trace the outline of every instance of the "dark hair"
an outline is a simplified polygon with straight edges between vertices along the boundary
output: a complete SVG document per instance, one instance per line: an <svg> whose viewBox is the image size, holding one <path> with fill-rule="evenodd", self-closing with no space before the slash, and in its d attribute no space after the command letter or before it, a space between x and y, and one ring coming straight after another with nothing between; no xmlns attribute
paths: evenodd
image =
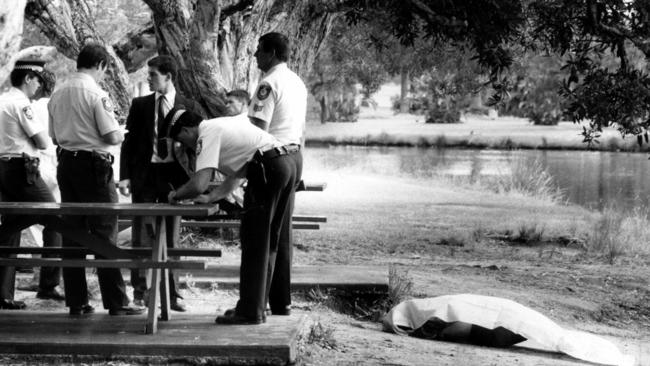
<svg viewBox="0 0 650 366"><path fill-rule="evenodd" d="M172 81L176 80L177 73L178 71L176 61L170 56L166 55L163 55L152 58L146 63L150 67L155 67L162 74L171 74Z"/></svg>
<svg viewBox="0 0 650 366"><path fill-rule="evenodd" d="M229 97L231 96L236 98L244 102L247 106L250 102L250 97L249 93L245 90L241 89L236 89L230 91L226 93L226 96Z"/></svg>
<svg viewBox="0 0 650 366"><path fill-rule="evenodd" d="M109 67L111 58L108 52L105 47L99 44L86 44L81 50L77 58L77 69L85 68L84 69L96 68L103 63Z"/></svg>
<svg viewBox="0 0 650 366"><path fill-rule="evenodd" d="M170 138L175 139L178 135L183 127L196 127L202 122L203 118L199 115L190 111L185 110L181 109L172 108L168 113L164 121L164 125L170 126L169 135ZM181 114L174 119L177 112L181 112Z"/></svg>
<svg viewBox="0 0 650 366"><path fill-rule="evenodd" d="M35 77L39 77L42 83L43 80L40 75L35 72L30 70L20 69L15 69L11 71L10 76L10 81L12 86L17 88L21 86L23 83L26 76Z"/></svg>
<svg viewBox="0 0 650 366"><path fill-rule="evenodd" d="M52 93L55 87L56 83L56 75L51 71L46 69L45 68L41 74L42 80L41 94L46 97L49 97Z"/></svg>
<svg viewBox="0 0 650 366"><path fill-rule="evenodd" d="M288 38L284 35L280 33L274 32L265 34L259 38L259 42L261 47L264 52L274 52L277 59L284 62L288 61L290 52L289 47L289 42Z"/></svg>

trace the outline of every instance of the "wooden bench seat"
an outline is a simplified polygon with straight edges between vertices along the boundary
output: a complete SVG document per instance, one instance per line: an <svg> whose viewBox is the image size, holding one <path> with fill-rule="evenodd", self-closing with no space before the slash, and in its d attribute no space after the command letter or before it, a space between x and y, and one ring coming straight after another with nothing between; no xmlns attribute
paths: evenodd
<svg viewBox="0 0 650 366"><path fill-rule="evenodd" d="M55 248L33 247L4 247L0 246L0 254L24 254L57 255L61 256L69 254L82 254L89 255L94 253L86 248ZM177 248L168 248L167 251L168 256L199 257L221 257L222 253L220 249L199 249ZM141 248L135 248L121 249L136 256L151 257L152 252L152 248L143 247Z"/></svg>
<svg viewBox="0 0 650 366"><path fill-rule="evenodd" d="M182 219L180 225L182 227L213 228L238 228L240 225L238 218L232 215L221 214L208 216L203 220ZM327 218L323 216L305 215L293 215L293 221L292 228L299 230L320 230L320 223L327 223ZM131 226L133 221L129 218L121 217L118 223L118 230L121 231Z"/></svg>
<svg viewBox="0 0 650 366"><path fill-rule="evenodd" d="M205 270L207 266L206 262L198 261L176 260L167 260L163 262L155 261L148 259L135 260L131 259L71 259L49 258L0 258L0 266L44 267L82 267L105 268L129 268L152 269L184 269Z"/></svg>

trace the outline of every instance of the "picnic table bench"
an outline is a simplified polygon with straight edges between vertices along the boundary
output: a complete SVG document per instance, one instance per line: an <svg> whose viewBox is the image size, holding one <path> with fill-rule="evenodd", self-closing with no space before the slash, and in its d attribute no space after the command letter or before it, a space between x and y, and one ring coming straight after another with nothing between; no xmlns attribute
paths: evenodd
<svg viewBox="0 0 650 366"><path fill-rule="evenodd" d="M206 269L206 263L201 261L169 260L168 255L195 255L199 256L209 254L220 256L220 251L215 251L180 249L168 249L166 243L165 216L174 216L174 235L177 241L181 217L186 216L200 217L214 214L219 208L214 205L180 205L141 203L82 203L0 202L0 214L50 216L51 222L50 227L85 247L82 248L24 248L0 247L0 253L7 254L32 253L49 254L64 254L73 253L98 254L108 259L22 258L0 258L0 266L29 266L131 268L152 269L152 273L145 333L150 334L157 333L158 305L160 301L160 320L170 320L170 306L168 282L169 269ZM152 248L122 249L82 228L72 226L66 222L65 215L98 216L155 216L155 229L156 235ZM8 229L0 224L0 231ZM24 228L12 228L14 232Z"/></svg>
<svg viewBox="0 0 650 366"><path fill-rule="evenodd" d="M63 258L0 258L0 266L51 267L137 268L152 269L152 273L145 333L152 334L157 332L157 320L170 320L170 304L168 283L169 269L204 270L208 267L204 261L174 260L168 256L203 257L221 257L221 251L214 249L201 249L167 248L164 216L174 216L174 240L178 242L180 227L236 228L241 224L237 215L218 214L219 210L217 205L178 205L147 203L82 203L0 202L0 215L46 215L52 217L50 227L83 246L75 248L9 247L0 246L0 255L25 254L58 255ZM118 227L124 228L131 225L131 218L135 216L155 216L155 228L156 236L152 248L120 248L94 235L82 228L74 227L66 223L65 215L100 216L119 216ZM293 229L320 229L320 224L328 221L324 216L294 215ZM64 257L69 254L98 254L108 259L68 259ZM327 187L325 183L305 184L302 191L322 191ZM158 317L158 305L160 301L160 317ZM182 217L191 217L194 219L182 219ZM205 217L207 221L196 220ZM16 232L25 228L15 228Z"/></svg>

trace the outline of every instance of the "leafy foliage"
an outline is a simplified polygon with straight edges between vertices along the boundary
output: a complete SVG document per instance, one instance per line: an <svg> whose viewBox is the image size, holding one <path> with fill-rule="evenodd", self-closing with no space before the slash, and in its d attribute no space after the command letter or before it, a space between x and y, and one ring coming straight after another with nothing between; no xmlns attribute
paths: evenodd
<svg viewBox="0 0 650 366"><path fill-rule="evenodd" d="M531 0L527 1L465 0L454 1L412 0L377 0L356 8L348 15L354 22L363 19L364 15L382 9L390 16L392 32L405 44L411 44L419 37L456 44L465 43L469 45L479 66L487 70L494 92L490 102L495 104L505 102L514 85L505 75L513 65L513 48L520 47L536 52L540 49L564 57L566 78L561 85L560 97L565 98L567 115L576 123L590 121L584 132L585 141L594 142L603 127L615 125L622 134L646 135L650 119L650 106L647 102L648 88L648 76L645 72L646 62L632 62L631 57L635 52L650 57L650 0ZM528 92L535 97L528 103L541 105L540 110L532 113L533 118L543 123L557 119L560 114L557 109L558 101L553 94L555 79L538 80L537 87L543 88L538 92Z"/></svg>
<svg viewBox="0 0 650 366"><path fill-rule="evenodd" d="M375 55L364 27L359 25L348 28L344 21L338 21L331 31L330 36L323 49L318 56L309 78L308 83L312 93L321 105L321 122L330 121L357 121L359 110L356 101L358 93L356 85L361 84L361 93L364 101L369 101L372 94L376 92L387 77L387 73Z"/></svg>
<svg viewBox="0 0 650 366"><path fill-rule="evenodd" d="M536 55L531 52L523 52L521 56L517 58L509 74L509 79L513 81L508 91L510 97L500 105L500 113L507 115L512 115L527 118L536 125L556 125L564 116L563 110L564 106L562 98L559 94L564 76L561 69L562 59L556 55Z"/></svg>

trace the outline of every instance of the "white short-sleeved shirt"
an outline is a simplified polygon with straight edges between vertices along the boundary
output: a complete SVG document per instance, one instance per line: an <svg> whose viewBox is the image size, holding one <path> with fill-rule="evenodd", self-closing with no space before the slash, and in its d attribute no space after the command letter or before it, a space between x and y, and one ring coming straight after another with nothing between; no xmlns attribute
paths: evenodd
<svg viewBox="0 0 650 366"><path fill-rule="evenodd" d="M108 152L112 152L113 146L103 141L102 136L119 129L119 125L115 118L113 105L108 95L91 76L83 73L75 73L59 88L53 93L48 104L49 118L49 132L51 137L56 139L60 147L73 151L78 150Z"/></svg>
<svg viewBox="0 0 650 366"><path fill-rule="evenodd" d="M46 126L44 121L38 119L32 107L29 99L24 92L19 89L13 87L8 91L0 96L0 157L18 157L25 153L31 156L38 156L39 151L30 138L41 132L45 131Z"/></svg>
<svg viewBox="0 0 650 366"><path fill-rule="evenodd" d="M279 63L262 76L260 82L249 106L248 116L260 119L269 124L268 132L284 144L301 144L304 135L307 104L307 90L304 83L297 74L289 70L286 63Z"/></svg>
<svg viewBox="0 0 650 366"><path fill-rule="evenodd" d="M274 137L250 123L245 114L241 114L236 116L215 118L201 122L198 131L196 167L197 172L206 168L214 168L226 175L231 176L241 169L253 156L258 149L264 151L284 145Z"/></svg>

